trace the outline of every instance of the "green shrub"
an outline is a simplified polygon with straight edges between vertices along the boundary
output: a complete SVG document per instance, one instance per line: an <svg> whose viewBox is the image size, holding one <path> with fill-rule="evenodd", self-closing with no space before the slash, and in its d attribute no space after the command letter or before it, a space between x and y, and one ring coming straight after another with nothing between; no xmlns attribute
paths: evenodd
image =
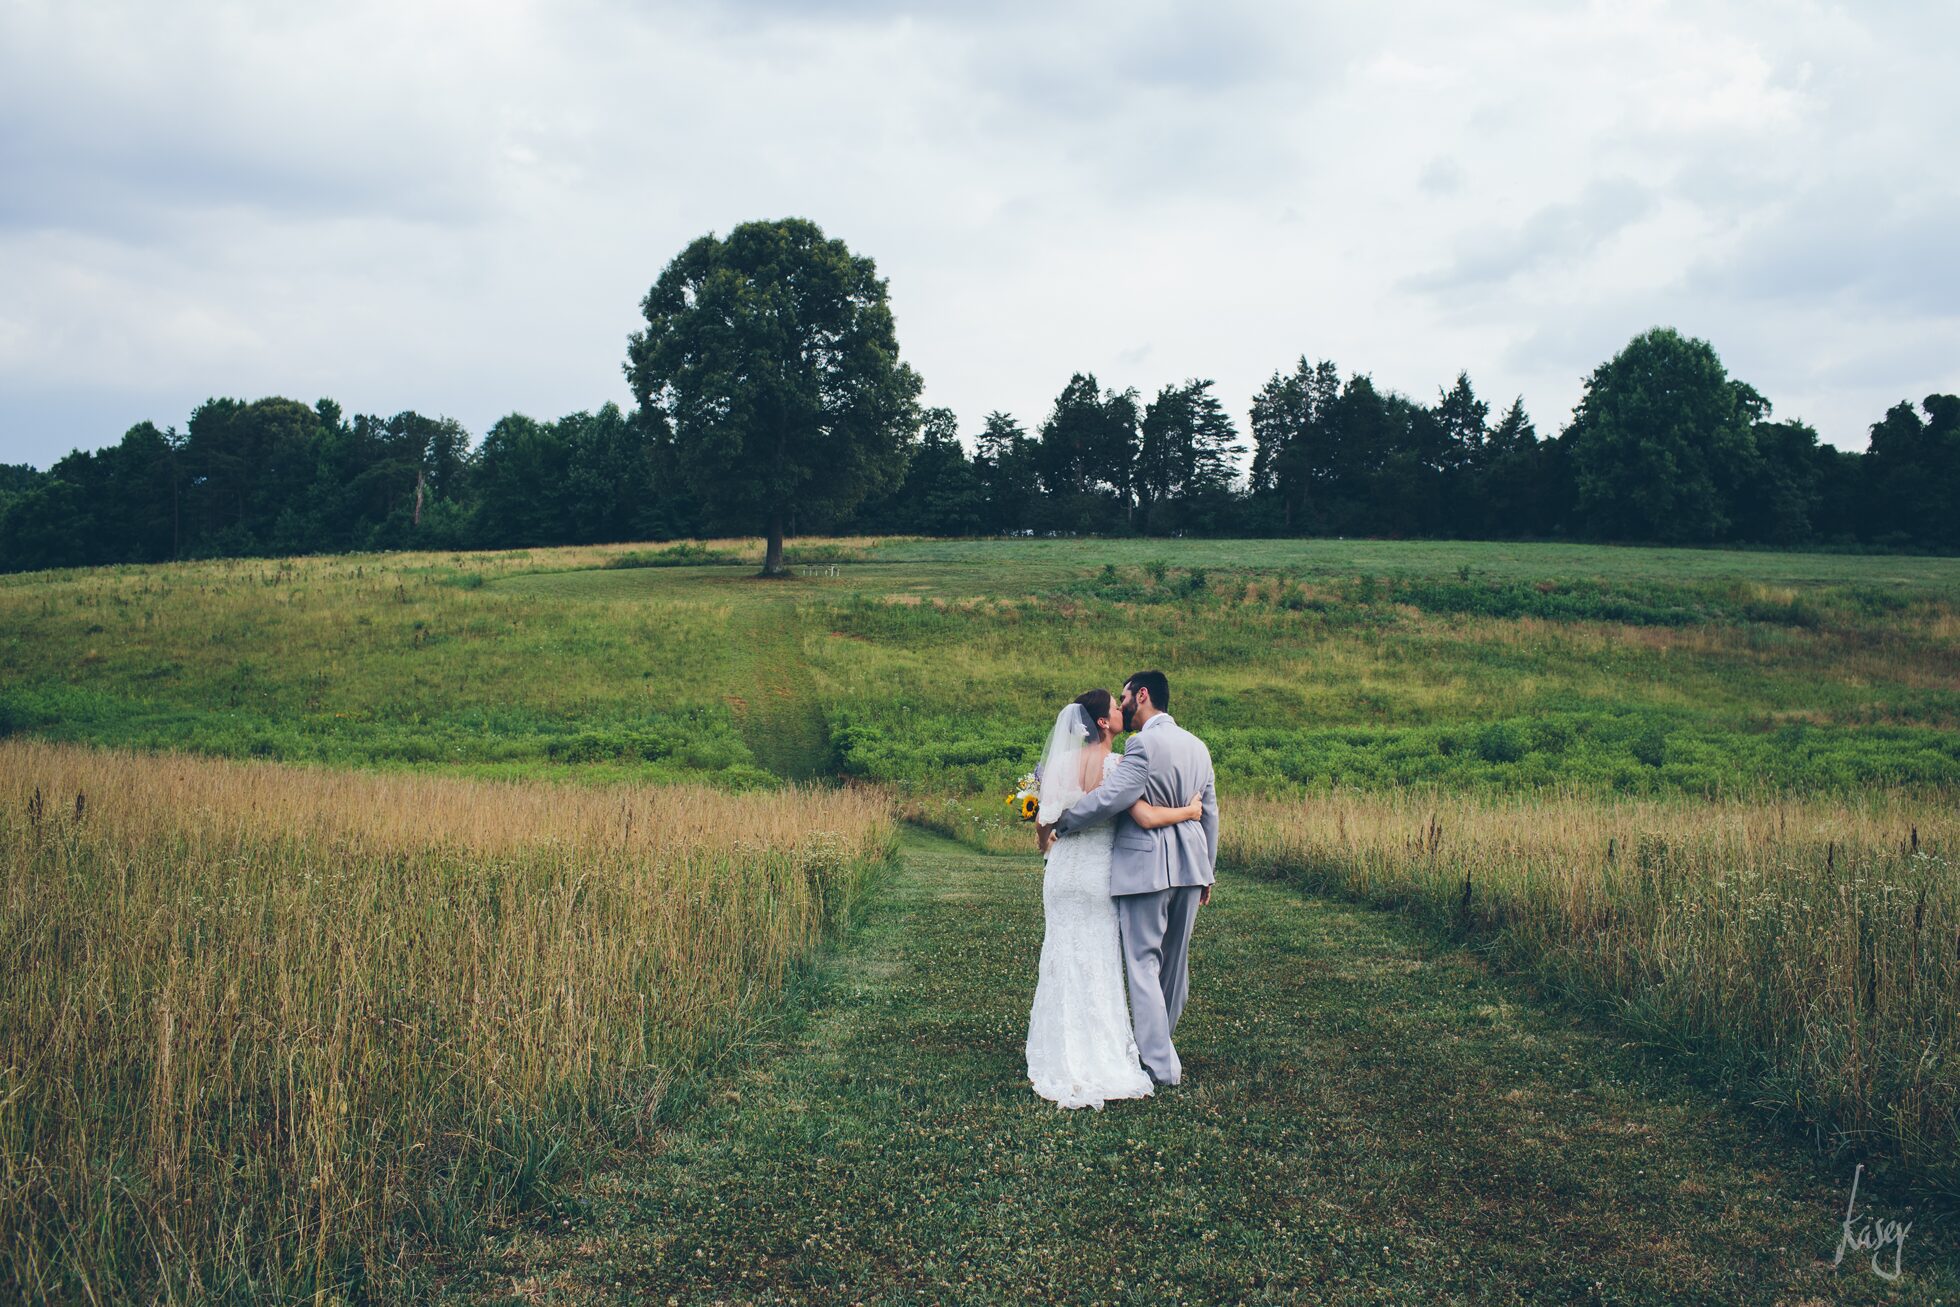
<svg viewBox="0 0 1960 1307"><path fill-rule="evenodd" d="M603 565L607 569L672 567L722 564L739 564L749 561L733 553L687 542L680 543L657 551L631 551L612 556Z"/></svg>
<svg viewBox="0 0 1960 1307"><path fill-rule="evenodd" d="M1668 747L1668 733L1659 727L1651 727L1643 731L1629 743L1629 751L1635 759L1647 766L1658 768L1667 761Z"/></svg>
<svg viewBox="0 0 1960 1307"><path fill-rule="evenodd" d="M1744 619L1753 622L1810 629L1814 629L1823 625L1823 616L1815 606L1800 597L1788 601L1760 598L1752 599L1740 605L1739 612Z"/></svg>
<svg viewBox="0 0 1960 1307"><path fill-rule="evenodd" d="M1510 723L1498 722L1485 727L1477 736L1476 752L1485 762L1502 763L1514 763L1523 758L1528 748L1522 732Z"/></svg>

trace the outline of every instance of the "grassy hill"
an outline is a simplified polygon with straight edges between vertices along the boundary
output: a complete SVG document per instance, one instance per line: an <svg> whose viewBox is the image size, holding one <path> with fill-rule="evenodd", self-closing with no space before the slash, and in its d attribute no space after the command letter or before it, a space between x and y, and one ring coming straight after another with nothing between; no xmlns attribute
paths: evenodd
<svg viewBox="0 0 1960 1307"><path fill-rule="evenodd" d="M1960 560L1539 545L1345 541L860 540L804 544L793 580L753 581L754 542L202 563L0 577L0 732L352 765L436 767L471 774L702 781L742 789L789 776L844 774L920 792L989 793L1030 762L1053 704L1148 665L1170 672L1179 717L1204 729L1228 787L1275 796L1337 786L1660 793L1807 792L1960 785Z"/></svg>

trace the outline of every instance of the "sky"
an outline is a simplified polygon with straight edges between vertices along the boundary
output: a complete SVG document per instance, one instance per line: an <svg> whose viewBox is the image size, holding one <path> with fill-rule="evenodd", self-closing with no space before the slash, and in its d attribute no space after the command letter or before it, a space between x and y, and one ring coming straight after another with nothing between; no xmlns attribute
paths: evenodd
<svg viewBox="0 0 1960 1307"><path fill-rule="evenodd" d="M1073 372L1140 392L1207 377L1242 427L1253 392L1304 355L1428 402L1462 370L1496 411L1519 395L1544 436L1564 426L1591 370L1646 328L1665 324L1713 343L1732 374L1850 450L1892 403L1960 389L1960 85L1950 76L1960 8L1949 1L1613 3L892 3L885 0L741 0L721 4L424 2L0 0L0 461L47 465L70 449L110 445L138 420L178 426L209 396L334 398L346 411L457 417L477 438L503 413L549 418L630 398L621 367L646 289L689 240L752 219L804 216L874 261L888 281L902 354L970 437L996 408L1036 428Z"/></svg>

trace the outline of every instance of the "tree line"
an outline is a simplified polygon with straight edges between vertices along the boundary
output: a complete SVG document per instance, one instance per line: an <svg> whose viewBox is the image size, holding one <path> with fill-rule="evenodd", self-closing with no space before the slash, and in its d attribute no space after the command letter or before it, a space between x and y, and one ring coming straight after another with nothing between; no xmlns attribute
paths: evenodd
<svg viewBox="0 0 1960 1307"><path fill-rule="evenodd" d="M1252 399L1243 432L1205 378L1164 385L1150 400L1076 373L1035 428L996 410L965 440L952 411L918 406L919 379L898 358L883 286L870 264L798 219L701 238L674 260L642 304L649 326L631 339L625 369L637 401L544 421L511 413L475 443L457 421L415 413L349 416L333 401L209 399L181 430L139 422L113 447L71 453L46 470L0 465L0 570L208 557L388 549L524 547L767 532L778 564L783 534L898 533L957 536L1017 533L1571 539L1642 543L1821 545L1960 550L1960 395L1897 403L1872 427L1867 451L1838 451L1802 421L1773 420L1769 400L1727 372L1711 345L1663 327L1644 332L1589 376L1579 405L1557 435L1541 439L1518 398L1496 413L1463 373L1426 404L1307 356L1276 372Z"/></svg>

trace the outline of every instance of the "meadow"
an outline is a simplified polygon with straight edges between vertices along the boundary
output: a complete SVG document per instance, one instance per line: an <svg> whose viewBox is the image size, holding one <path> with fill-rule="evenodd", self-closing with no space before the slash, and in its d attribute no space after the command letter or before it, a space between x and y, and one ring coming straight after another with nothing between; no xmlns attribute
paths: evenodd
<svg viewBox="0 0 1960 1307"><path fill-rule="evenodd" d="M735 796L693 787L557 787L125 753L16 739L0 742L0 945L9 982L0 1012L0 1275L26 1301L256 1301L335 1296L396 1301L410 1292L425 1258L538 1197L571 1160L664 1122L849 910L869 874L889 859L894 833L887 803L869 792L801 790Z"/></svg>
<svg viewBox="0 0 1960 1307"><path fill-rule="evenodd" d="M501 1307L622 1303L1151 1304L1609 1303L1621 1306L1952 1303L1960 1293L1960 1235L1866 1170L1860 1204L1914 1223L1900 1282L1882 1280L1850 1256L1834 1267L1846 1179L1693 1083L1619 1029L1552 1002L1416 921L1290 884L1227 873L1194 939L1192 1006L1176 1033L1187 1080L1152 1101L1063 1113L1027 1091L1022 1054L1031 974L1041 947L1042 907L1028 852L989 856L915 829L904 833L897 872L871 897L846 949L826 954L796 1016L760 1033L753 1053L656 1148L620 1153L577 1189L576 1200L515 1222L444 1286L439 1301Z"/></svg>
<svg viewBox="0 0 1960 1307"><path fill-rule="evenodd" d="M841 774L913 792L989 792L1031 763L1052 704L1152 664L1172 675L1179 713L1204 726L1224 782L1238 793L1291 796L1343 786L1619 794L1847 793L1868 787L1949 788L1960 772L1960 560L1589 547L1355 542L844 540L792 548L799 576L763 587L739 559L760 557L758 542L223 562L0 577L0 729L89 742L376 767L599 780L696 781L731 790Z"/></svg>
<svg viewBox="0 0 1960 1307"><path fill-rule="evenodd" d="M36 1051L6 1092L6 1156L28 1158L6 1219L16 1274L141 1277L172 1240L201 1249L198 1273L240 1292L398 1275L424 1241L454 1240L485 1193L515 1204L551 1143L578 1139L737 1036L890 848L893 814L998 852L1027 848L1000 797L1034 758L1057 703L1150 665L1169 672L1175 715L1209 741L1219 770L1228 869L1392 909L1544 983L1827 1147L1960 1197L1960 891L1952 872L1960 760L1960 558L1424 542L852 539L793 543L791 579L756 581L759 541L225 561L0 576L0 835L8 861L10 967L45 980L8 1001L5 1047ZM176 1020L218 1032L244 1012L268 1034L186 1081ZM682 877L728 888L727 913L644 888ZM197 1199L231 1173L253 1175L249 1212ZM661 966L637 969L618 941L664 939ZM82 960L127 954L112 983ZM157 788L207 775L195 801ZM171 753L97 754L33 741ZM577 1012L576 1039L540 1018ZM305 1075L282 1082L278 1049Z"/></svg>
<svg viewBox="0 0 1960 1307"><path fill-rule="evenodd" d="M1951 797L1886 791L1846 798L1703 799L1348 791L1303 801L1235 801L1221 827L1221 861L1231 869L1407 914L1615 1023L1703 1072L1712 1084L1817 1137L1833 1152L1896 1163L1950 1197L1960 1197L1960 879L1951 860L1960 825ZM904 801L907 819L990 853L1025 852L1030 836L1001 806L982 800L920 795Z"/></svg>

